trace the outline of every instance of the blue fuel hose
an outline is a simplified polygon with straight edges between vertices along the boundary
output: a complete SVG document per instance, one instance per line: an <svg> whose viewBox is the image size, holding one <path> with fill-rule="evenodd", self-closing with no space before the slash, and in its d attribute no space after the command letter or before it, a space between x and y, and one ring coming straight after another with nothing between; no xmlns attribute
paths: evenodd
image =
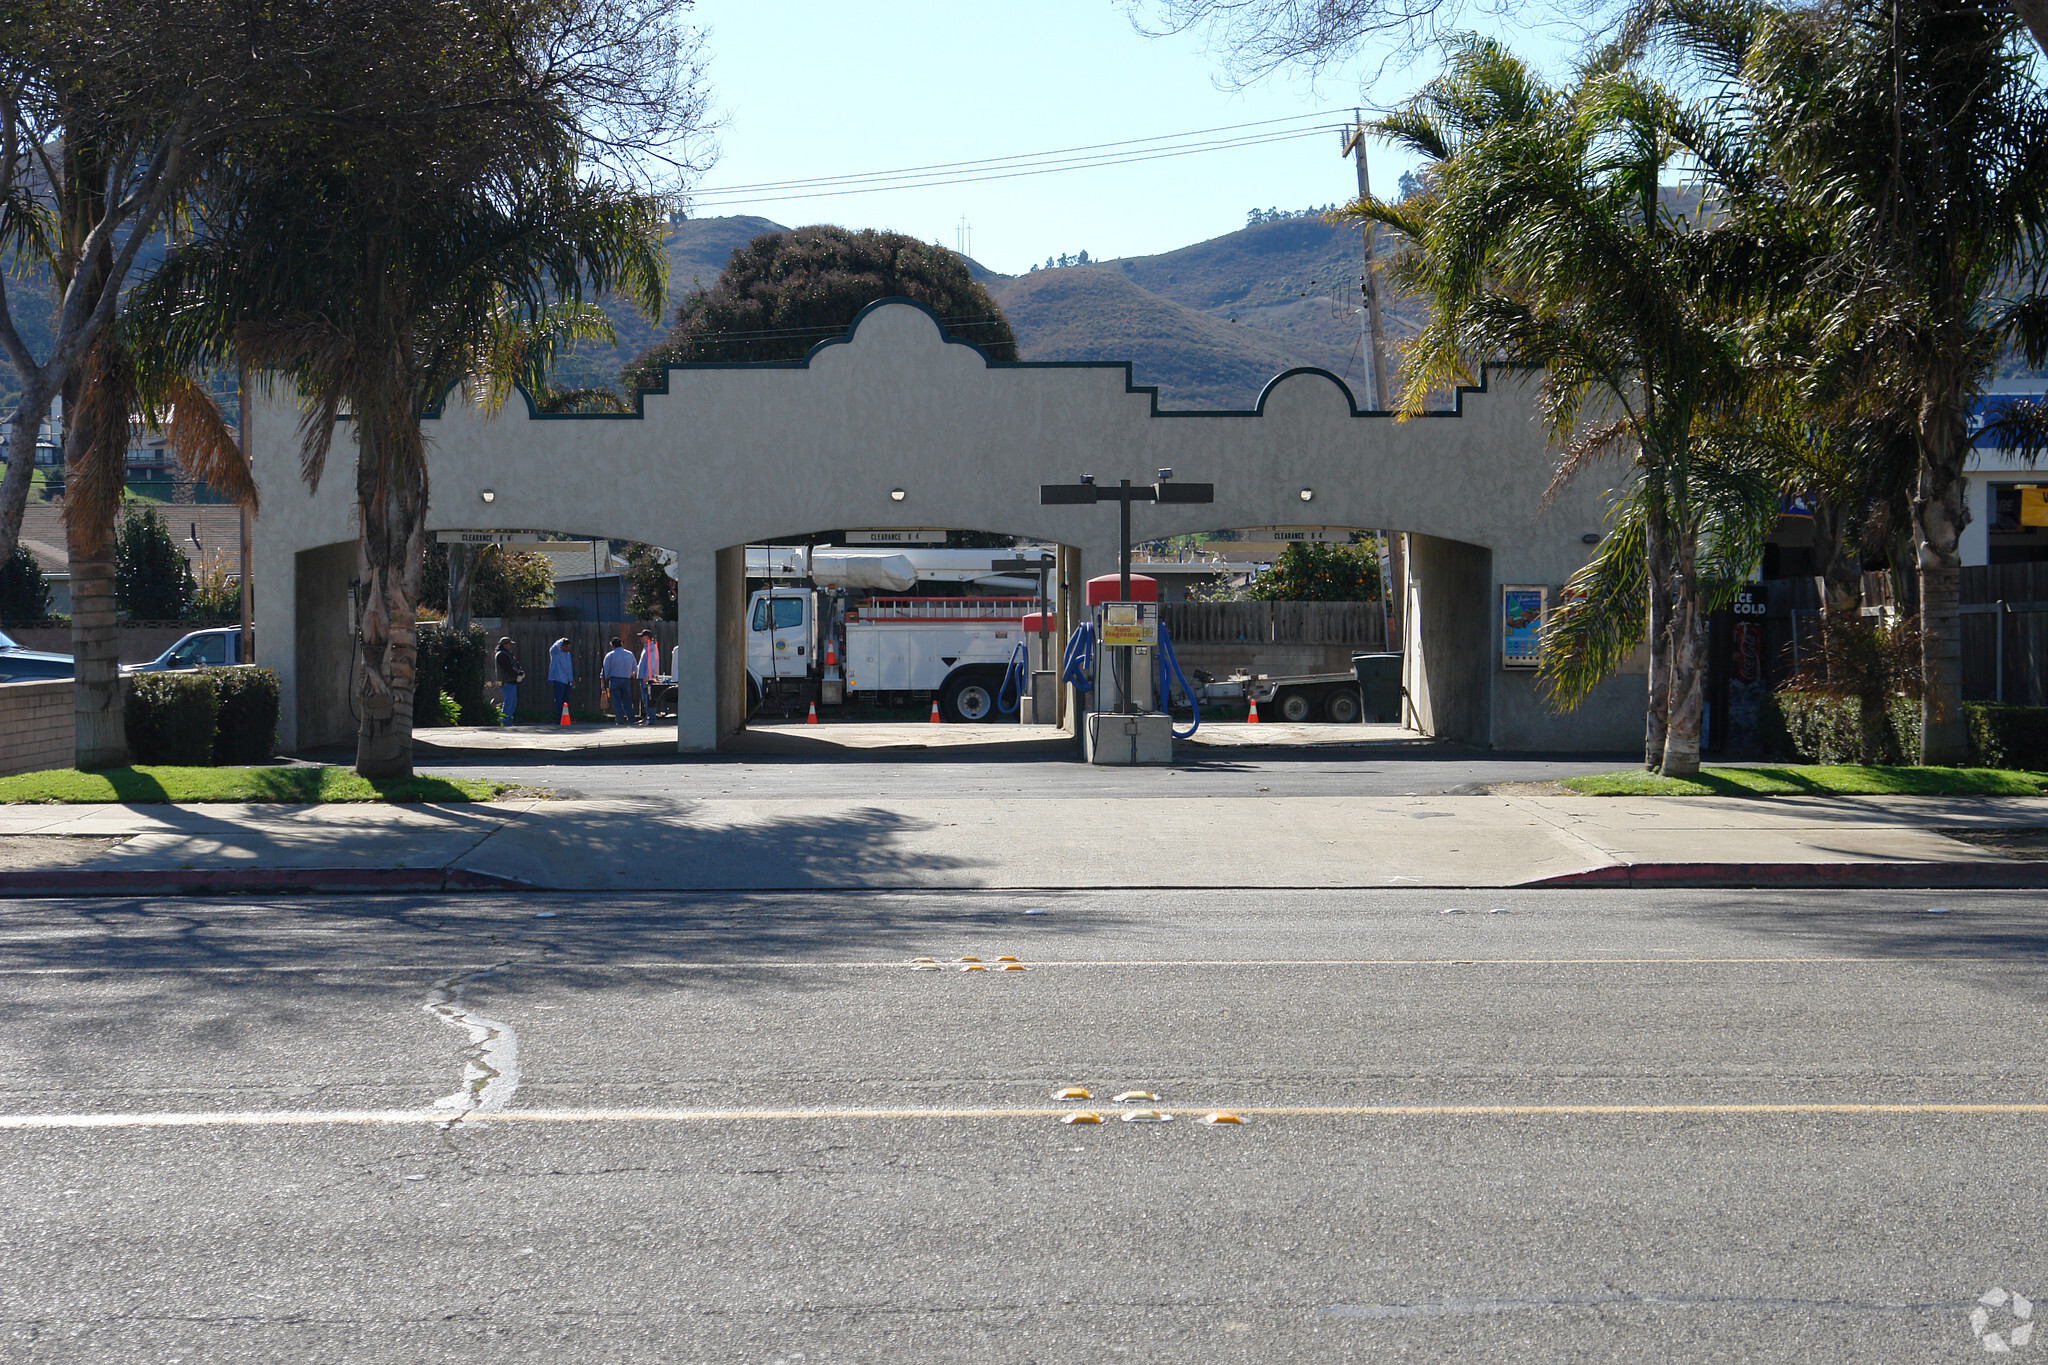
<svg viewBox="0 0 2048 1365"><path fill-rule="evenodd" d="M1018 709L1027 661L1026 644L1020 641L1015 647L1006 668L1004 678L995 700L999 714L1014 714ZM1007 705L1002 698L1007 694L1009 700Z"/></svg>
<svg viewBox="0 0 2048 1365"><path fill-rule="evenodd" d="M1190 702L1192 717L1191 725L1185 732L1172 730L1175 739L1187 739L1193 737L1200 728L1199 699L1194 689L1190 686L1177 661L1165 623L1161 620L1158 626L1158 694L1161 710L1170 713L1170 692L1168 684L1169 669Z"/></svg>
<svg viewBox="0 0 2048 1365"><path fill-rule="evenodd" d="M1092 622L1082 622L1071 635L1064 656L1061 675L1062 681L1085 693L1092 690L1092 679L1089 671L1094 659L1095 646Z"/></svg>

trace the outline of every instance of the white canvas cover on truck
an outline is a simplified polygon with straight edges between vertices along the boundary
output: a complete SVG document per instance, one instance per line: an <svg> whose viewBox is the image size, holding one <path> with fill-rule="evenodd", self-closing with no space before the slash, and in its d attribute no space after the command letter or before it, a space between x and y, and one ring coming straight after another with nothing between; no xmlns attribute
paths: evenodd
<svg viewBox="0 0 2048 1365"><path fill-rule="evenodd" d="M908 556L897 554L848 554L814 549L808 557L811 580L821 587L879 590L894 593L908 592L916 587L919 573Z"/></svg>

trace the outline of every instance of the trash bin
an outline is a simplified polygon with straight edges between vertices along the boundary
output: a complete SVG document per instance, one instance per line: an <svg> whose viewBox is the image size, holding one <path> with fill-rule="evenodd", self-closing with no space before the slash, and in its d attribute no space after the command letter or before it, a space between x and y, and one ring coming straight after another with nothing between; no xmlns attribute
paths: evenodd
<svg viewBox="0 0 2048 1365"><path fill-rule="evenodd" d="M1399 723L1401 719L1400 707L1401 689L1401 653L1359 653L1351 656L1353 673L1359 685L1362 707L1361 720L1371 723Z"/></svg>

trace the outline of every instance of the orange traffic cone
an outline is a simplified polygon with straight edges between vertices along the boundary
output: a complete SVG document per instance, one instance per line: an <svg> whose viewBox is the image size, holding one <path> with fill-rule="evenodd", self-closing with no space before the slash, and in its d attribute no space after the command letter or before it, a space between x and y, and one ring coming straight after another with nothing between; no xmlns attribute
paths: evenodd
<svg viewBox="0 0 2048 1365"><path fill-rule="evenodd" d="M1247 722L1248 725L1256 725L1260 723L1256 698L1252 698L1250 703L1250 707Z"/></svg>
<svg viewBox="0 0 2048 1365"><path fill-rule="evenodd" d="M569 707L566 701L562 705L559 724L563 727L570 727L572 723L571 720Z"/></svg>
<svg viewBox="0 0 2048 1365"><path fill-rule="evenodd" d="M816 725L820 723L818 718L815 700L810 703L806 723L808 725Z"/></svg>
<svg viewBox="0 0 2048 1365"><path fill-rule="evenodd" d="M938 703L935 698L933 701L929 718L929 723L934 724L942 724L942 719Z"/></svg>

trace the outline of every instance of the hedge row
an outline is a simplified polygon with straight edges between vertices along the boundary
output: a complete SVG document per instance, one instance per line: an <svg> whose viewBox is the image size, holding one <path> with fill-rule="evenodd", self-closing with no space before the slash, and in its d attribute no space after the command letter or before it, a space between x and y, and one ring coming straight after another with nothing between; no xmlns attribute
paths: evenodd
<svg viewBox="0 0 2048 1365"><path fill-rule="evenodd" d="M459 724L488 725L499 722L496 708L486 697L487 668L492 655L490 641L482 627L473 625L461 632L453 631L442 623L423 623L418 630L414 713L416 726L452 724L439 698L448 698L459 711Z"/></svg>
<svg viewBox="0 0 2048 1365"><path fill-rule="evenodd" d="M135 763L195 766L260 763L274 756L279 708L279 680L274 670L238 666L135 674L127 679L126 728Z"/></svg>
<svg viewBox="0 0 2048 1365"><path fill-rule="evenodd" d="M1781 693L1773 697L1774 749L1811 763L1908 765L1916 763L1920 745L1920 701L1896 696L1883 705L1867 707L1855 699ZM2048 708L1968 701L1964 706L1969 728L1969 766L2048 771Z"/></svg>

